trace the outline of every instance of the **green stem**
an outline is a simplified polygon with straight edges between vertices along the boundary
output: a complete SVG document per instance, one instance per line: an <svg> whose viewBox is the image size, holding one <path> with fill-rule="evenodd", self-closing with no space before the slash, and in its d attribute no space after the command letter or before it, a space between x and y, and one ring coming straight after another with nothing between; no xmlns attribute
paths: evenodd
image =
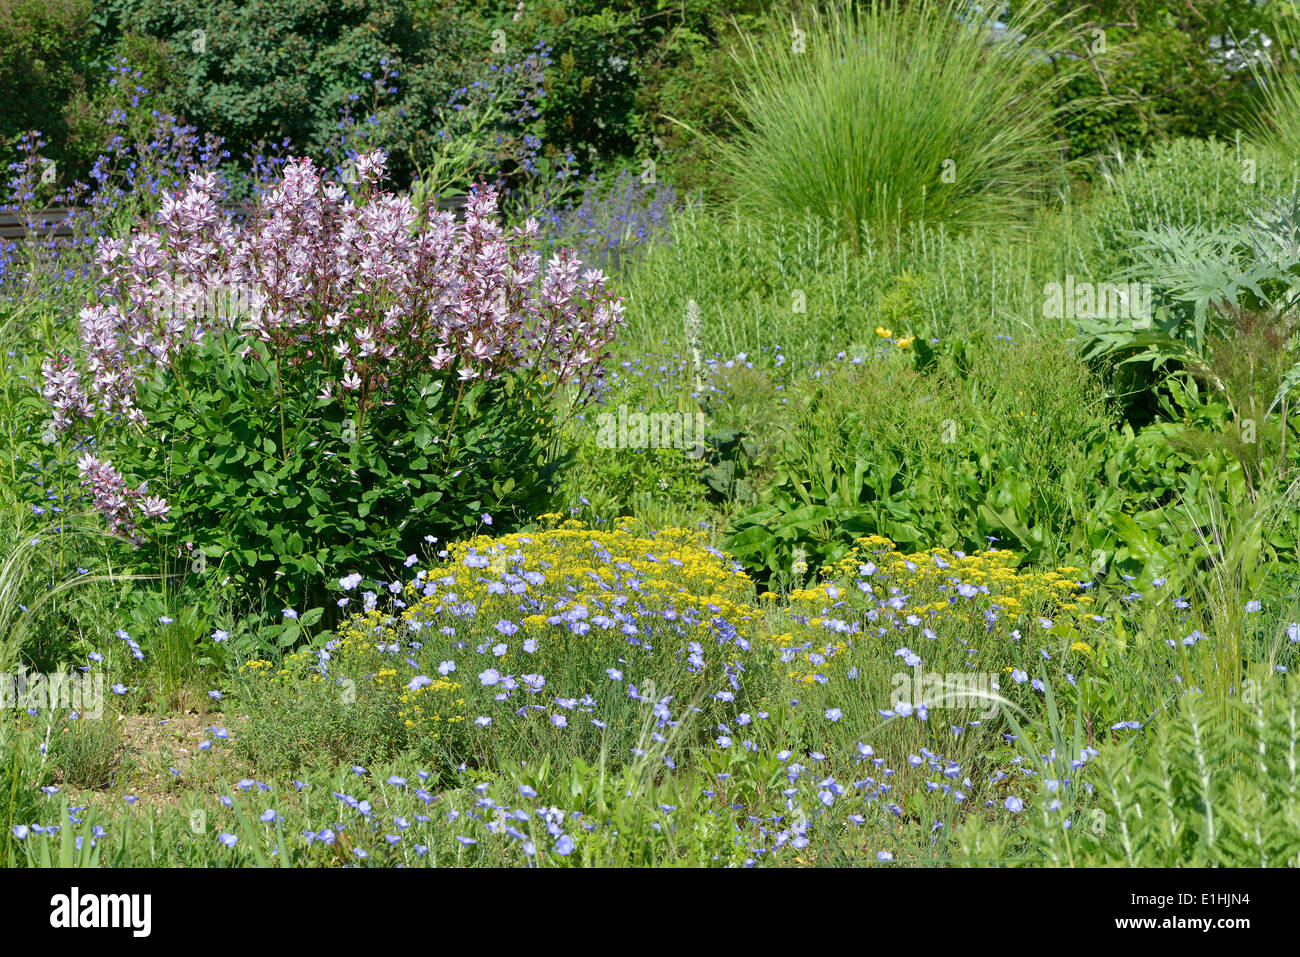
<svg viewBox="0 0 1300 957"><path fill-rule="evenodd" d="M277 394L280 422L280 448L282 464L287 464L286 424L284 408L284 398L281 371L281 351L277 342L275 359Z"/></svg>
<svg viewBox="0 0 1300 957"><path fill-rule="evenodd" d="M364 425L364 420L367 392L363 390L358 406L355 432L350 449L350 462L354 472L358 464L362 431Z"/></svg>
<svg viewBox="0 0 1300 957"><path fill-rule="evenodd" d="M459 407L462 399L465 380L461 379L459 382L456 400L454 404L453 411L444 440L444 453L443 464L446 465L449 455L450 439L454 429L458 414Z"/></svg>
<svg viewBox="0 0 1300 957"><path fill-rule="evenodd" d="M192 411L196 408L192 396L185 383L181 375L177 372L175 379L181 390Z"/></svg>

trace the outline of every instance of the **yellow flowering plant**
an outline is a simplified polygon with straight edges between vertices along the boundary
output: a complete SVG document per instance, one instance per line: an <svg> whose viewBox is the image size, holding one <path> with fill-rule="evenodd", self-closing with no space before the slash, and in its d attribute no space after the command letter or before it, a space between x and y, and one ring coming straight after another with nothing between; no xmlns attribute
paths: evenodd
<svg viewBox="0 0 1300 957"><path fill-rule="evenodd" d="M969 665L986 664L999 668L1031 664L1024 651L1038 635L1058 650L1068 650L1080 634L1091 628L1091 598L1074 578L1081 570L1068 566L1052 571L1018 569L1014 552L994 548L974 554L940 548L906 554L882 536L860 538L845 557L824 569L820 583L791 593L784 614L789 627L775 638L784 648L815 644L827 662L843 655L853 638L888 640L892 636L921 647L957 648ZM815 680L816 669L805 668L808 654L801 654L789 676L806 684Z"/></svg>
<svg viewBox="0 0 1300 957"><path fill-rule="evenodd" d="M592 757L606 747L619 754L637 745L648 719L665 742L684 719L702 722L771 681L770 643L750 644L763 618L754 606L753 585L741 567L694 532L672 529L653 534L636 532L630 524L600 531L570 520L544 530L493 537L482 535L450 545L437 565L422 570L393 593L392 608L382 609L372 592L364 610L346 619L326 644L287 656L277 680L339 685L391 703L413 747L428 751L450 768L489 762L503 747L522 753L532 746L565 747Z"/></svg>

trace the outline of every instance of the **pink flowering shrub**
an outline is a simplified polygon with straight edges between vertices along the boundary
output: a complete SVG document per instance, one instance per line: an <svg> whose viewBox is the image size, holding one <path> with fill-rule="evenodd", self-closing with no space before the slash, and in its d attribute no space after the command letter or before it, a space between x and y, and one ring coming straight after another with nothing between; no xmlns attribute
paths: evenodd
<svg viewBox="0 0 1300 957"><path fill-rule="evenodd" d="M282 599L321 597L315 579L344 564L392 565L428 539L455 533L489 511L507 523L544 505L561 456L555 441L559 419L589 401L602 388L602 363L624 312L598 271L584 271L568 249L542 264L535 221L507 231L497 222L495 191L483 188L470 199L465 221L381 189L385 157L378 151L360 156L354 190L324 179L309 159L290 160L279 185L264 195L245 223L225 216L215 175L194 173L184 193L164 197L155 230L100 242L95 256L105 278L98 301L81 310L81 355L52 357L44 363L44 389L57 428L90 437L93 451L80 461L82 476L113 531L137 542L168 538L191 543L252 595L266 585Z"/></svg>

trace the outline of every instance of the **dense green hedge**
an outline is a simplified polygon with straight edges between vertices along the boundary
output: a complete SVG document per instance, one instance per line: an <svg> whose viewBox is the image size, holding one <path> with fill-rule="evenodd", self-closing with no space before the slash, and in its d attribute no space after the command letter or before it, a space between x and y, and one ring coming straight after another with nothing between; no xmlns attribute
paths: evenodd
<svg viewBox="0 0 1300 957"><path fill-rule="evenodd" d="M399 75L392 80L397 154L415 156L440 131L449 97L538 50L549 50L544 96L532 104L539 113L492 134L517 143L527 136L555 159L572 153L583 174L653 160L662 176L687 189L719 186L703 143L674 120L724 135L732 125L739 68L729 53L743 34L780 42L799 17L772 0L682 0L540 0L521 5L514 0L249 0L0 0L0 146L8 150L24 129L39 128L46 134L47 154L83 177L104 136L102 125L90 122L107 80L107 66L125 53L167 110L225 138L234 157L258 143L292 139L297 149L319 155L338 141L339 110L350 103L358 120L367 110L382 63ZM1061 144L1086 174L1099 151L1132 151L1175 136L1229 137L1249 117L1256 89L1250 69L1225 69L1210 49L1223 36L1251 37L1294 8L1281 0L1195 0L1180 5L1155 0L1052 0L1051 5L1077 33L1065 57L1087 56L1090 67L1059 93L1081 107L1062 121ZM780 26L782 37L762 35Z"/></svg>
<svg viewBox="0 0 1300 957"><path fill-rule="evenodd" d="M1061 101L1074 101L1079 107L1062 128L1073 159L1087 161L1098 153L1131 152L1164 138L1217 136L1230 139L1252 113L1257 84L1243 52L1267 50L1275 65L1283 62L1277 43L1266 49L1256 43L1257 32L1277 39L1274 17L1294 17L1296 7L1288 0L1186 0L1177 4L1161 0L1049 0L1054 12L1079 30L1070 55L1087 57L1090 66L1061 91ZM1239 52L1232 37L1242 44Z"/></svg>
<svg viewBox="0 0 1300 957"><path fill-rule="evenodd" d="M9 147L27 130L41 129L49 145L44 155L58 162L68 162L74 107L89 62L95 30L90 20L91 0L0 0L0 146Z"/></svg>
<svg viewBox="0 0 1300 957"><path fill-rule="evenodd" d="M362 72L380 73L381 60L400 73L409 61L417 60L430 39L418 32L406 5L362 0L215 0L108 0L101 29L106 37L136 34L161 41L169 73L160 89L171 107L187 121L223 136L235 157L262 141L279 141L288 136L296 146L319 156L336 141L340 110L355 96L370 92Z"/></svg>

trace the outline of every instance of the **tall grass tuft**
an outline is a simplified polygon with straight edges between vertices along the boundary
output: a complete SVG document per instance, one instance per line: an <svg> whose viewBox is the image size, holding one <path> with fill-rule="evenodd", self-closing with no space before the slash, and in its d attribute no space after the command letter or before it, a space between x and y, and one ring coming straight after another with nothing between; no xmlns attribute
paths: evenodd
<svg viewBox="0 0 1300 957"><path fill-rule="evenodd" d="M1053 91L1069 72L1069 64L1054 78L1044 76L1042 52L1056 46L1057 29L1040 2L1021 3L1005 29L995 29L993 16L971 15L967 4L948 0L926 0L897 7L876 1L850 12L809 10L795 16L786 42L761 46L751 41L737 58L748 82L738 93L743 130L733 142L714 141L733 190L744 210L760 220L809 211L834 224L855 247L865 231L883 237L912 222L944 223L954 227L998 227L1020 223L1045 193L1055 159Z"/></svg>
<svg viewBox="0 0 1300 957"><path fill-rule="evenodd" d="M1256 108L1246 119L1246 128L1252 144L1262 150L1265 158L1287 173L1295 173L1300 165L1300 70L1286 60L1286 51L1293 51L1300 42L1300 29L1291 18L1280 17L1275 20L1268 32L1278 40L1273 49L1283 51L1281 62L1252 63L1251 70L1258 92Z"/></svg>

